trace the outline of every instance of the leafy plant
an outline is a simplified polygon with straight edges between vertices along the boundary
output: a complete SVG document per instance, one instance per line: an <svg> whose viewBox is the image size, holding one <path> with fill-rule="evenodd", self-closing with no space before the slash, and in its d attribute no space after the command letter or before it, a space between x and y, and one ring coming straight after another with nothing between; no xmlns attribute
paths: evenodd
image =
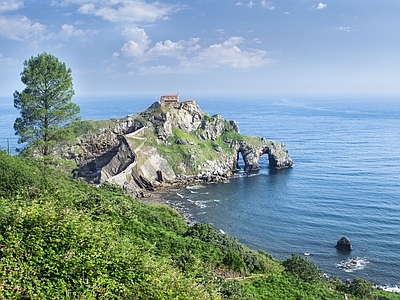
<svg viewBox="0 0 400 300"><path fill-rule="evenodd" d="M225 256L224 263L227 267L233 268L234 271L238 267L247 271L266 271L270 261L268 257L262 254L264 253L251 250L240 243L239 243L237 239L231 236L217 232L210 224L196 223L194 226L190 227L186 233L186 236L194 237L211 244L220 249ZM242 266L240 261L243 261L244 265Z"/></svg>
<svg viewBox="0 0 400 300"><path fill-rule="evenodd" d="M286 259L282 264L288 272L292 273L297 277L307 282L316 282L321 280L321 272L318 268L317 265L300 256L299 254L292 254L290 258Z"/></svg>
<svg viewBox="0 0 400 300"><path fill-rule="evenodd" d="M223 260L223 262L226 266L235 271L239 271L243 270L245 265L243 259L235 252L228 252L225 256Z"/></svg>
<svg viewBox="0 0 400 300"><path fill-rule="evenodd" d="M360 278L355 278L351 283L349 288L351 293L356 296L362 298L364 298L371 297L373 293L373 288L372 284L368 281L364 279Z"/></svg>

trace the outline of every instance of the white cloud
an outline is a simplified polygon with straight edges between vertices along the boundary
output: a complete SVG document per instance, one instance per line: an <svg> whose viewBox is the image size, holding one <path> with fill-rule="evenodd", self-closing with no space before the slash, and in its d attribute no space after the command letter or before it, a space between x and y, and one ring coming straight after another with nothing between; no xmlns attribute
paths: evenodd
<svg viewBox="0 0 400 300"><path fill-rule="evenodd" d="M102 18L105 20L113 22L127 22L131 23L142 22L154 22L158 20L167 20L169 15L178 9L176 6L165 4L158 2L147 3L142 0L109 0L107 1L103 1L97 4L95 0L84 4L79 7L78 12L82 14L91 14Z"/></svg>
<svg viewBox="0 0 400 300"><path fill-rule="evenodd" d="M24 6L23 2L19 1L10 0L8 1L0 1L0 13L8 11L12 11L17 10L23 7Z"/></svg>
<svg viewBox="0 0 400 300"><path fill-rule="evenodd" d="M126 29L122 33L127 39L129 41L125 43L121 49L121 53L125 56L130 57L134 57L143 61L156 60L160 57L173 57L179 59L184 58L186 54L197 51L201 47L197 43L201 40L198 38L191 38L188 40L181 40L177 42L174 42L170 40L160 41L150 48L151 41L144 29L135 27Z"/></svg>
<svg viewBox="0 0 400 300"><path fill-rule="evenodd" d="M317 4L319 5L315 5L310 8L314 9L319 10L323 9L327 7L327 4L325 4L321 2L319 3Z"/></svg>
<svg viewBox="0 0 400 300"><path fill-rule="evenodd" d="M71 38L77 38L81 40L85 40L88 36L92 36L98 32L95 30L84 30L75 28L73 25L65 24L61 26L61 31L59 34L59 38L67 40Z"/></svg>
<svg viewBox="0 0 400 300"><path fill-rule="evenodd" d="M354 31L354 30L347 26L341 26L337 27L334 29L347 32L351 32Z"/></svg>
<svg viewBox="0 0 400 300"><path fill-rule="evenodd" d="M266 9L271 10L275 9L275 7L272 2L268 2L267 0L261 0L259 3L261 6L262 7ZM240 1L235 3L236 6L244 6L244 5L248 7L249 8L251 8L257 5L254 1L250 0L249 2L245 3L244 3Z"/></svg>
<svg viewBox="0 0 400 300"><path fill-rule="evenodd" d="M241 46L245 41L243 37L231 37L222 43L210 45L210 46L197 52L195 56L185 61L181 61L180 67L189 71L206 69L224 67L243 69L258 67L271 63L271 60L265 58L267 52L263 50L253 49L244 50Z"/></svg>
<svg viewBox="0 0 400 300"><path fill-rule="evenodd" d="M129 28L124 30L122 34L129 40L128 42L124 44L121 50L124 55L127 56L135 57L139 57L143 56L145 52L148 48L151 41L144 29L143 29L135 27L133 28Z"/></svg>
<svg viewBox="0 0 400 300"><path fill-rule="evenodd" d="M94 13L96 8L94 4L92 3L87 3L89 4L85 4L81 6L78 10L79 13L84 14L90 14Z"/></svg>
<svg viewBox="0 0 400 300"><path fill-rule="evenodd" d="M253 1L251 0L246 4L249 8L251 8L255 5Z"/></svg>
<svg viewBox="0 0 400 300"><path fill-rule="evenodd" d="M141 72L159 73L172 72L195 72L205 69L224 67L243 69L259 67L271 62L266 56L267 52L264 50L248 48L244 47L247 43L244 38L239 36L230 38L221 43L218 43L202 47L200 38L191 38L187 40L172 41L172 40L159 41L150 47L151 41L144 29L135 27L124 30L123 35L127 38L127 42L121 47L121 54L131 60L127 65L131 67L136 68ZM112 57L122 59L118 53L114 53ZM261 42L257 39L253 39L252 44L258 44ZM163 59L168 57L168 63Z"/></svg>
<svg viewBox="0 0 400 300"><path fill-rule="evenodd" d="M41 40L50 38L51 34L47 34L47 30L46 26L38 22L34 22L25 16L16 15L11 17L0 16L0 36L10 39L20 41L33 40L36 42Z"/></svg>
<svg viewBox="0 0 400 300"><path fill-rule="evenodd" d="M169 40L162 42L157 42L155 46L148 51L148 55L153 58L163 56L167 56L174 57L180 59L184 59L191 53L195 52L202 47L197 43L201 40L198 38L192 38L187 41L181 40L177 42L173 42Z"/></svg>
<svg viewBox="0 0 400 300"><path fill-rule="evenodd" d="M262 7L267 9L269 10L273 10L275 7L272 2L267 2L266 0L262 0L260 3Z"/></svg>
<svg viewBox="0 0 400 300"><path fill-rule="evenodd" d="M181 43L176 43L169 40L164 41L166 42L157 42L155 46L149 51L149 53L157 56L177 56L184 48Z"/></svg>

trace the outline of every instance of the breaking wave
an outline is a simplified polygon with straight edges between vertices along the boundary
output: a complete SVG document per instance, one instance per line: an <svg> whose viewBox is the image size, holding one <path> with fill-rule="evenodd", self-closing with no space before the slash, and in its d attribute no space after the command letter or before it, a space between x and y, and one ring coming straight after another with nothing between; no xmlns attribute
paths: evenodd
<svg viewBox="0 0 400 300"><path fill-rule="evenodd" d="M364 257L365 258L359 257L355 257L342 261L337 265L339 269L341 269L345 271L346 272L353 272L357 270L361 270L370 262Z"/></svg>

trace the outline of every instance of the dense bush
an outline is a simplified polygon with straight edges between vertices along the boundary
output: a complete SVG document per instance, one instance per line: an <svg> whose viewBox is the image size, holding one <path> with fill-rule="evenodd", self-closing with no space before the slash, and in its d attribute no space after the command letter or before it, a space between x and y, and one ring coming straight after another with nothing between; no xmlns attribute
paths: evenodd
<svg viewBox="0 0 400 300"><path fill-rule="evenodd" d="M6 198L18 196L18 194L25 193L33 195L35 193L39 193L44 190L50 188L50 184L46 177L41 173L46 172L36 164L30 160L21 158L17 160L3 151L0 151L0 197Z"/></svg>
<svg viewBox="0 0 400 300"><path fill-rule="evenodd" d="M307 282L316 282L321 280L321 272L315 264L311 262L297 254L292 254L290 258L286 259L282 264L288 272L292 273L299 278Z"/></svg>
<svg viewBox="0 0 400 300"><path fill-rule="evenodd" d="M244 269L244 262L242 258L235 252L228 252L225 256L223 260L223 263L231 269L235 271L240 271Z"/></svg>
<svg viewBox="0 0 400 300"><path fill-rule="evenodd" d="M368 281L360 278L356 278L351 282L350 287L350 292L354 295L358 297L363 298L371 297L373 294L373 288L372 284Z"/></svg>
<svg viewBox="0 0 400 300"><path fill-rule="evenodd" d="M227 267L231 267L231 260L234 252L244 262L244 270L249 272L253 271L266 272L270 259L270 257L262 252L252 250L242 244L234 237L220 233L208 224L196 223L194 226L190 227L186 233L186 236L194 237L211 244L220 249L225 256L224 262L228 262ZM230 259L226 257L229 253Z"/></svg>

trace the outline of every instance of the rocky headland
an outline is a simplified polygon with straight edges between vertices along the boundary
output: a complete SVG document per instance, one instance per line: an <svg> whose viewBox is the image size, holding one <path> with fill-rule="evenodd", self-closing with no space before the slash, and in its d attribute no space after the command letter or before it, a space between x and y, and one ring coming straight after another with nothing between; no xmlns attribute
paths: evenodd
<svg viewBox="0 0 400 300"><path fill-rule="evenodd" d="M154 103L143 112L117 120L113 125L80 136L76 145L69 152L69 158L74 160L78 166L77 176L91 183L99 184L107 181L119 185L136 196L146 196L149 192L178 185L188 184L194 181L201 181L210 182L226 180L234 176L239 167L238 163L240 154L243 159L245 171L256 171L260 169L259 158L263 155L268 155L270 169L292 168L293 163L284 144L261 137L251 137L240 134L237 122L225 120L221 115L210 116L202 111L195 101L177 102L159 102Z"/></svg>

